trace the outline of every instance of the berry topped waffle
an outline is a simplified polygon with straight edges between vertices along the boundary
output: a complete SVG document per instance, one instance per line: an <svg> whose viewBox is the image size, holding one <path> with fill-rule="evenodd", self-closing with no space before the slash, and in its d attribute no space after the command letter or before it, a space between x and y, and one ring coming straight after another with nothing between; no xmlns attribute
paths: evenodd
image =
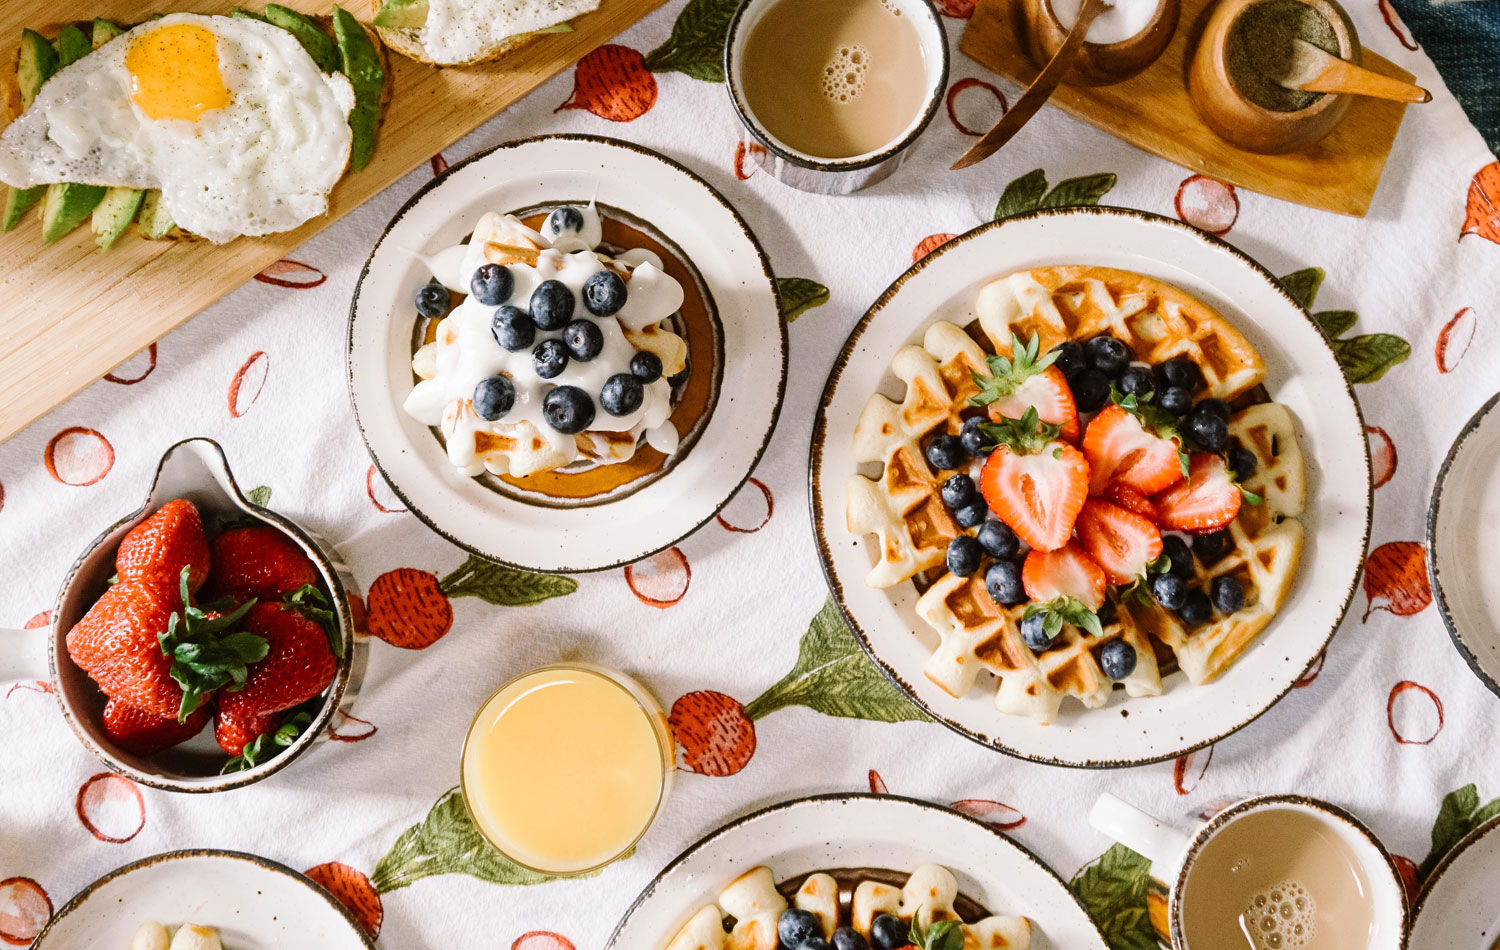
<svg viewBox="0 0 1500 950"><path fill-rule="evenodd" d="M878 480L856 474L846 482L846 521L851 532L877 539L867 585L884 589L911 579L921 593L915 610L941 637L923 672L949 695L964 696L984 669L998 677L997 709L1051 723L1069 694L1091 709L1106 704L1117 683L1131 696L1160 695L1163 675L1180 668L1193 683L1209 682L1230 666L1274 616L1286 598L1301 554L1305 480L1292 413L1265 393L1265 365L1247 340L1210 306L1157 279L1105 267L1059 266L1019 272L990 282L978 292L977 322L966 329L942 320L929 327L921 344L902 347L890 367L907 388L901 403L872 395L853 432L854 459L883 466Z"/></svg>

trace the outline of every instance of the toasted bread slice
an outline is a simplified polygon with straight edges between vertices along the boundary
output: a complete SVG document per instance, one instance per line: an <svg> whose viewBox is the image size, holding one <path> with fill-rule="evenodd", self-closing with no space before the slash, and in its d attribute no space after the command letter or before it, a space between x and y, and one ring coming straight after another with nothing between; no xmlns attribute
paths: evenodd
<svg viewBox="0 0 1500 950"><path fill-rule="evenodd" d="M527 33L509 37L490 47L475 57L456 63L437 63L430 59L420 40L418 29L389 28L376 25L372 28L377 31L387 47L412 60L441 67L474 65L499 59L509 53L527 46L544 34L540 33ZM381 10L384 0L370 0L370 15L372 19Z"/></svg>

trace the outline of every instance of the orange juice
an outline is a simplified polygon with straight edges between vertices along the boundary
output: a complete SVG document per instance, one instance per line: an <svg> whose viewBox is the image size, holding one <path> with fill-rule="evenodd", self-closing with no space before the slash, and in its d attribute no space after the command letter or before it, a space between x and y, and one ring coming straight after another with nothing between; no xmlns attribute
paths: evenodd
<svg viewBox="0 0 1500 950"><path fill-rule="evenodd" d="M662 711L649 694L628 678L592 667L570 666L539 669L509 682L488 699L475 718L465 742L461 766L463 796L478 830L505 855L531 869L556 874L582 873L608 863L632 848L653 820L670 782L673 748Z"/></svg>

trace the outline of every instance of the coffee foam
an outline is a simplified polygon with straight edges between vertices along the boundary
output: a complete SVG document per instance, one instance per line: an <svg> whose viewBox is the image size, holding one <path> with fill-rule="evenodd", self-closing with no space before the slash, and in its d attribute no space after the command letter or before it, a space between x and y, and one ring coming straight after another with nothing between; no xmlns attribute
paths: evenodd
<svg viewBox="0 0 1500 950"><path fill-rule="evenodd" d="M867 49L857 44L850 44L839 48L833 57L824 68L821 79L821 87L825 96L836 102L848 102L860 95L865 86L871 58Z"/></svg>
<svg viewBox="0 0 1500 950"><path fill-rule="evenodd" d="M1287 880L1257 892L1250 900L1240 916L1241 927L1250 938L1256 950L1297 950L1307 946L1316 934L1316 906L1310 893L1299 881Z"/></svg>

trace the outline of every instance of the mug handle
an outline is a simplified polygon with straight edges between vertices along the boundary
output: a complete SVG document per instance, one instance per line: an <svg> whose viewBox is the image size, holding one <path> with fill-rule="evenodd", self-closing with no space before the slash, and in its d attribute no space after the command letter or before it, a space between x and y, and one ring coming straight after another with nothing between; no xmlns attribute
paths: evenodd
<svg viewBox="0 0 1500 950"><path fill-rule="evenodd" d="M1184 856L1190 839L1185 833L1164 823L1109 793L1102 793L1089 813L1089 822L1094 828L1151 861L1151 874L1159 880L1171 881Z"/></svg>
<svg viewBox="0 0 1500 950"><path fill-rule="evenodd" d="M27 680L49 680L48 643L52 632L50 624L35 628L18 630L0 629L0 683Z"/></svg>

